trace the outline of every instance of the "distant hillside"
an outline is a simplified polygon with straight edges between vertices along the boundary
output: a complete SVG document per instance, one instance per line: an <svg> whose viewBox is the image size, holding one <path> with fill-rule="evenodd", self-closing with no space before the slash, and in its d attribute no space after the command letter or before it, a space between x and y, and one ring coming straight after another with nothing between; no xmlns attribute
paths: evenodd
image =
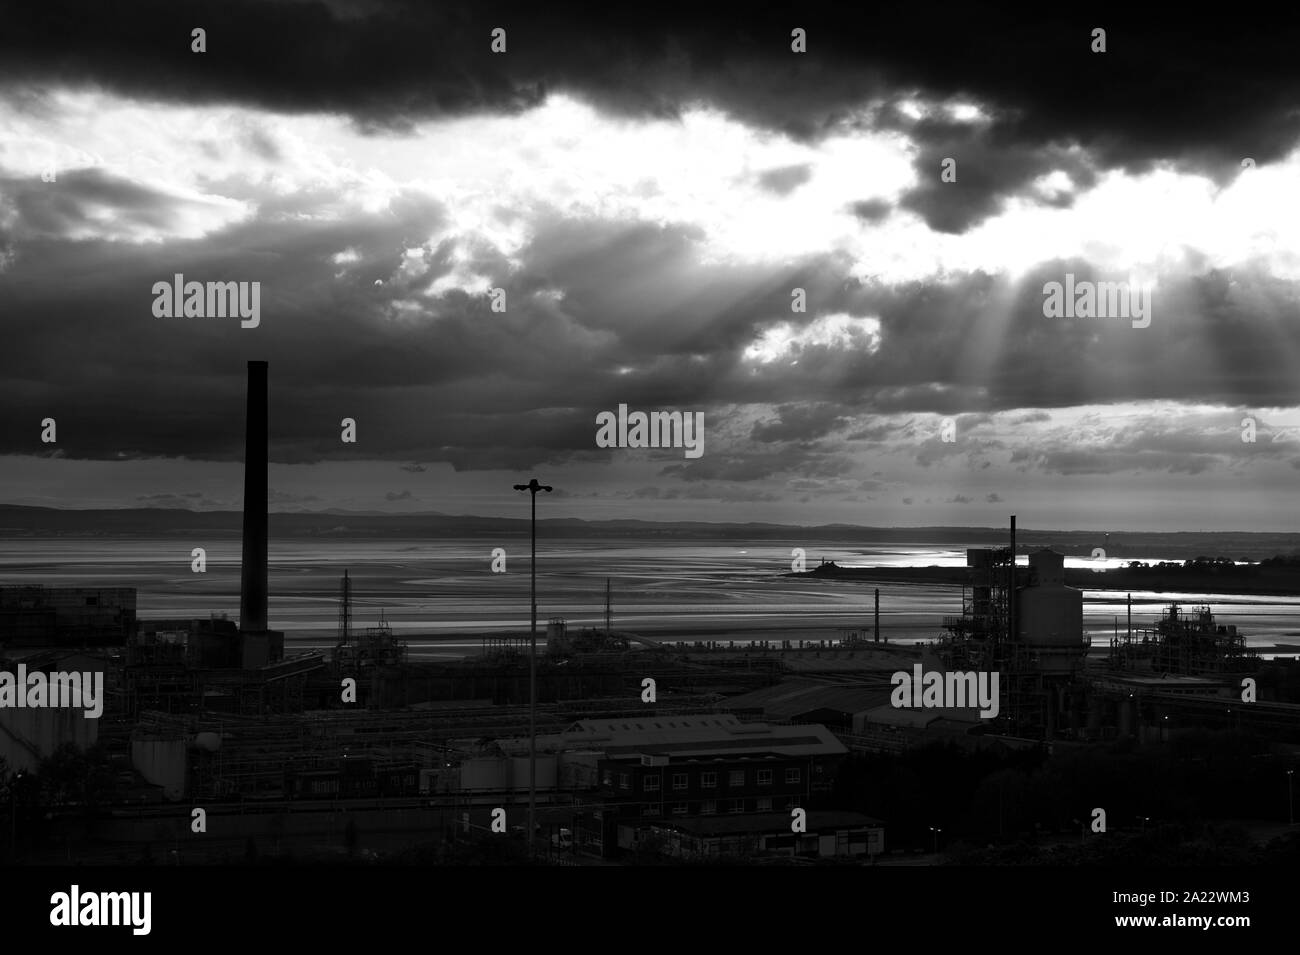
<svg viewBox="0 0 1300 955"><path fill-rule="evenodd" d="M611 538L652 541L778 541L806 548L809 566L816 564L818 542L833 542L843 547L859 543L865 548L885 544L947 545L956 548L1004 545L1009 538L1006 528L935 527L881 528L836 524L809 527L763 523L658 522L635 520L588 521L567 518L538 520L538 533L552 539ZM239 536L243 519L238 511L193 511L178 509L108 509L78 510L0 505L0 536L103 536L148 537L183 536L198 533ZM269 521L272 538L407 538L526 537L529 529L527 519L436 514L398 515L327 511L271 513ZM1121 559L1157 557L1184 560L1209 555L1240 560L1259 560L1281 554L1300 554L1300 533L1200 532L1110 532L1106 546L1109 557ZM1070 556L1090 556L1105 536L1095 531L1038 530L1020 527L1016 539L1020 553L1046 546Z"/></svg>

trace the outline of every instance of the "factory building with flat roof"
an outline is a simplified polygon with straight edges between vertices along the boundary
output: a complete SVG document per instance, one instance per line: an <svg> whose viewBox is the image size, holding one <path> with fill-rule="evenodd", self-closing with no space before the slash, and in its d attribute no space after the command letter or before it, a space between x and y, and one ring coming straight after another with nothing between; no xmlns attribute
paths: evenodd
<svg viewBox="0 0 1300 955"><path fill-rule="evenodd" d="M136 626L137 592L135 588L86 588L30 586L0 586L0 644L9 649L58 647L77 648L125 646L134 635Z"/></svg>
<svg viewBox="0 0 1300 955"><path fill-rule="evenodd" d="M837 765L848 750L828 728L816 724L786 725L742 721L732 714L673 715L579 720L561 733L538 738L539 751L582 753L596 765L595 786L576 798L574 820L575 841L580 850L610 858L635 847L649 832L652 825L718 815L769 814L807 806L813 794L828 791ZM527 739L497 740L506 756L527 754Z"/></svg>

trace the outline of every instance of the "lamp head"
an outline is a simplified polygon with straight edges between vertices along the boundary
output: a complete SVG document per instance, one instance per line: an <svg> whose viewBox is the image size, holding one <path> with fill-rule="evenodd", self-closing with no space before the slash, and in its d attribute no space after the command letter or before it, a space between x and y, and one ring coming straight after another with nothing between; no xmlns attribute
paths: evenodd
<svg viewBox="0 0 1300 955"><path fill-rule="evenodd" d="M539 491L545 491L550 492L554 489L550 486L542 485L534 478L526 485L515 484L513 489L524 491L530 491L535 494Z"/></svg>

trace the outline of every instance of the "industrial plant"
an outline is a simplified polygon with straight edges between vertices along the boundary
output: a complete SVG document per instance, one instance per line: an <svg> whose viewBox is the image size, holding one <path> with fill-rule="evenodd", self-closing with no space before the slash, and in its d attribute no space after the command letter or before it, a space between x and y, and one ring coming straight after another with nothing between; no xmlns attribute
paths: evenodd
<svg viewBox="0 0 1300 955"><path fill-rule="evenodd" d="M1300 708L1284 703L1255 701L1242 706L1242 677L1256 671L1261 659L1249 650L1236 626L1217 624L1208 606L1189 613L1172 603L1153 627L1132 627L1131 595L1124 632L1117 627L1106 653L1093 654L1092 640L1084 632L1083 591L1065 585L1063 555L1044 549L1028 554L1027 567L1015 563L1015 517L1011 519L1009 547L970 549L961 614L944 617L945 635L931 646L944 669L1000 672L1004 696L995 730L1012 737L1040 740L1099 740L1145 733L1168 733L1172 725L1232 726L1282 738L1293 737L1300 728Z"/></svg>
<svg viewBox="0 0 1300 955"><path fill-rule="evenodd" d="M614 859L654 823L684 855L709 855L745 846L787 854L858 855L884 846L879 823L853 814L818 815L802 841L774 829L773 814L805 804L829 784L831 766L847 749L827 730L742 719L718 706L725 696L767 685L777 677L774 667L737 667L685 658L654 640L614 629L608 582L604 628L570 629L561 617L549 620L540 659L533 659L528 634L483 636L480 653L459 661L415 663L382 615L373 626L355 624L353 582L346 569L339 585L337 642L331 652L285 652L284 634L268 621L268 383L266 362L249 361L239 622L221 615L184 619L137 619L135 589L0 588L0 635L9 668L90 670L105 673L109 706L99 721L59 710L0 711L0 751L13 771L32 773L69 742L80 750L101 747L116 772L112 808L95 826L101 852L184 831L189 806L200 804L232 839L319 841L338 834L341 813L367 830L392 830L396 843L432 832L451 838L487 831L492 808L539 810L572 852ZM649 676L665 686L665 698L649 705L641 698L641 681ZM722 828L691 825L692 818L729 813ZM652 787L642 767L652 767L662 786Z"/></svg>
<svg viewBox="0 0 1300 955"><path fill-rule="evenodd" d="M612 588L606 580L604 626L571 628L562 616L548 619L540 649L528 632L483 635L478 653L458 660L416 661L385 618L357 622L355 582L347 569L339 581L337 635L332 651L290 651L268 617L268 383L266 362L251 361L248 380L239 618L138 619L135 589L0 587L0 633L7 670L103 672L109 701L100 720L60 709L0 711L0 753L12 771L32 773L68 744L105 753L113 780L92 828L78 812L66 812L60 837L108 858L162 838L197 861L217 861L246 844L308 846L337 841L348 825L389 850L430 837L447 843L495 832L493 812L505 808L511 834L552 861L616 862L650 845L679 860L733 856L877 861L890 856L886 820L834 807L835 781L845 759L854 754L898 756L936 743L971 752L1163 739L1189 726L1233 730L1292 744L1300 738L1300 706L1279 702L1241 703L1241 678L1260 664L1235 626L1218 626L1209 610L1170 606L1155 626L1117 628L1108 648L1095 646L1084 631L1084 592L1066 585L1062 554L1039 548L1018 564L1013 516L1007 547L970 549L957 614L937 614L943 633L921 647L881 638L879 588L871 625L842 632L838 640L658 641L615 626ZM890 704L889 674L921 661L938 670L997 673L1000 696L994 719L968 709L901 709ZM222 836L196 847L185 826L192 806L202 806ZM16 795L11 850L21 855ZM805 810L802 830L789 825L796 810Z"/></svg>

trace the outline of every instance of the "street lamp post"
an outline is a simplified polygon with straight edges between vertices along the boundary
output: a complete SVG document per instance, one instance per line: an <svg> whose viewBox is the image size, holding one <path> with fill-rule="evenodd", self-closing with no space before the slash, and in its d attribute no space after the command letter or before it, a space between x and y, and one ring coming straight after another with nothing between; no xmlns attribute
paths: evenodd
<svg viewBox="0 0 1300 955"><path fill-rule="evenodd" d="M531 626L529 668L530 682L529 731L530 738L529 761L529 781L528 840L530 858L535 854L536 762L536 643L537 617L536 584L536 494L540 491L552 492L553 487L539 484L535 477L526 485L514 485L515 490L531 492L531 557L530 562L531 584Z"/></svg>

